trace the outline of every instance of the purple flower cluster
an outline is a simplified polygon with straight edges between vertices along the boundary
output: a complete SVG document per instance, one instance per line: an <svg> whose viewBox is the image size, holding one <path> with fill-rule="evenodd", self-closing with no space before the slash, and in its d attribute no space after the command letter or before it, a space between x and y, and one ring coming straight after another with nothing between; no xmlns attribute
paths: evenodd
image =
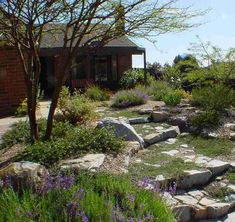
<svg viewBox="0 0 235 222"><path fill-rule="evenodd" d="M149 100L149 96L147 94L143 93L142 92L138 90L134 90L133 92L140 97L145 101Z"/></svg>
<svg viewBox="0 0 235 222"><path fill-rule="evenodd" d="M85 195L85 191L82 189L78 189L73 195L71 199L71 201L66 204L66 208L69 218L73 219L74 218L80 218L82 222L89 222L89 220L84 211L81 205L81 201L84 199Z"/></svg>
<svg viewBox="0 0 235 222"><path fill-rule="evenodd" d="M36 190L38 194L44 194L49 192L50 190L57 189L67 190L71 188L74 184L74 178L71 176L65 176L59 175L55 177L53 177L50 175L46 175L43 181L43 183L37 186Z"/></svg>
<svg viewBox="0 0 235 222"><path fill-rule="evenodd" d="M6 176L5 178L1 179L0 180L0 188L4 189L8 188L12 188L12 180L10 176Z"/></svg>
<svg viewBox="0 0 235 222"><path fill-rule="evenodd" d="M176 194L177 186L176 182L175 181L171 182L169 186L167 188L163 189L161 187L160 183L157 181L152 181L147 177L144 178L144 179L138 182L138 186L144 189L152 191L161 195L164 195L164 193L168 193L173 196Z"/></svg>

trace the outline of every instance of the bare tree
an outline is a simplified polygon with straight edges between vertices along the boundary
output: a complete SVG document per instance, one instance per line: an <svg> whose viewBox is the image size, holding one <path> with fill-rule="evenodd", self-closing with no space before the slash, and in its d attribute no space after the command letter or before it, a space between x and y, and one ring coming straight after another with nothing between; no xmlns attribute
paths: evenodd
<svg viewBox="0 0 235 222"><path fill-rule="evenodd" d="M130 37L145 38L154 42L159 35L175 31L179 32L193 27L199 24L192 24L192 18L203 14L202 12L192 11L190 7L182 8L177 7L178 0L157 1L145 0L71 0L2 0L0 3L0 11L3 15L5 19L0 21L2 31L12 45L18 49L24 69L27 92L29 117L31 129L31 135L32 139L37 139L37 128L35 112L36 108L36 101L40 71L40 62L39 57L41 41L45 32L51 33L52 35L63 34L63 46L59 52L59 56L65 61L59 64L59 72L56 76L56 82L48 117L45 138L49 139L51 135L55 110L57 106L60 91L69 74L73 59L82 52L94 51L104 46L112 40L125 35Z"/></svg>

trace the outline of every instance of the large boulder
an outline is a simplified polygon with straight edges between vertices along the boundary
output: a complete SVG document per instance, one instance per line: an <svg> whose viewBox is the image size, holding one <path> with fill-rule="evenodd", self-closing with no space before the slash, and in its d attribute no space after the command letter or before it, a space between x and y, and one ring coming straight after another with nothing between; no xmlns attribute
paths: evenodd
<svg viewBox="0 0 235 222"><path fill-rule="evenodd" d="M80 158L69 160L65 160L60 162L60 166L62 170L72 170L76 169L89 170L95 170L101 167L101 166L104 162L105 158L105 155L103 154L89 154Z"/></svg>
<svg viewBox="0 0 235 222"><path fill-rule="evenodd" d="M12 163L5 167L0 170L0 177L2 180L9 179L12 186L17 189L32 188L34 188L39 184L43 182L45 177L49 174L46 168L40 164L26 161L22 161L20 162L16 162Z"/></svg>
<svg viewBox="0 0 235 222"><path fill-rule="evenodd" d="M172 208L172 209L175 214L177 218L177 221L180 222L189 222L193 220L191 220L192 218L191 219L192 208L188 205L179 205Z"/></svg>
<svg viewBox="0 0 235 222"><path fill-rule="evenodd" d="M211 219L218 218L222 217L228 214L230 208L230 204L228 203L214 203L216 204L212 204L208 206L207 207L208 218L213 218Z"/></svg>
<svg viewBox="0 0 235 222"><path fill-rule="evenodd" d="M211 160L211 161L205 164L206 168L210 170L212 172L213 176L215 176L219 175L225 171L229 169L230 165L228 162L226 162L219 160Z"/></svg>
<svg viewBox="0 0 235 222"><path fill-rule="evenodd" d="M143 138L139 136L133 127L129 124L121 120L116 120L112 118L107 118L98 123L97 127L100 128L113 129L116 136L120 138L122 138L126 141L138 141L143 149L145 145Z"/></svg>

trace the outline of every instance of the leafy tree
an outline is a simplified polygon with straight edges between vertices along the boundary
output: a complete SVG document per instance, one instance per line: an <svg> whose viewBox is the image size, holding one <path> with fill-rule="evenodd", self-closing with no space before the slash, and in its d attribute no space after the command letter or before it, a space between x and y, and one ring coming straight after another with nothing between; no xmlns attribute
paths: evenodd
<svg viewBox="0 0 235 222"><path fill-rule="evenodd" d="M147 63L147 69L149 73L157 79L160 79L162 77L163 73L163 68L159 62L153 62L155 63L150 64L152 63Z"/></svg>
<svg viewBox="0 0 235 222"><path fill-rule="evenodd" d="M177 5L177 0L158 1L144 0L130 0L126 1L112 0L13 0L1 1L0 3L0 11L5 19L0 19L0 26L3 34L8 41L10 45L16 47L19 53L24 70L25 83L26 87L31 134L32 141L38 138L36 114L36 102L38 91L38 84L41 68L39 56L42 39L45 33L49 33L56 38L59 32L63 34L63 47L58 51L58 56L63 58L63 63L60 63L58 68L59 72L56 78L56 83L50 107L47 123L45 138L49 139L51 135L55 110L57 106L60 91L62 87L69 75L73 60L79 53L93 52L102 47L115 38L125 35L130 37L145 38L151 41L156 41L156 36L174 31L183 31L199 24L193 24L191 19L204 13L192 11L190 7L180 8ZM60 23L64 25L57 25Z"/></svg>

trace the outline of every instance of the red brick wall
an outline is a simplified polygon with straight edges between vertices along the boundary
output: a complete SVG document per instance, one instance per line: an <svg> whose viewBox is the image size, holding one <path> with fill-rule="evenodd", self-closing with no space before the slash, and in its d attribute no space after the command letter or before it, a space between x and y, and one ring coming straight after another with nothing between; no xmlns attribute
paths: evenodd
<svg viewBox="0 0 235 222"><path fill-rule="evenodd" d="M11 113L15 111L16 108L25 97L25 87L24 82L22 65L16 49L12 48L0 47L0 116L6 115Z"/></svg>

